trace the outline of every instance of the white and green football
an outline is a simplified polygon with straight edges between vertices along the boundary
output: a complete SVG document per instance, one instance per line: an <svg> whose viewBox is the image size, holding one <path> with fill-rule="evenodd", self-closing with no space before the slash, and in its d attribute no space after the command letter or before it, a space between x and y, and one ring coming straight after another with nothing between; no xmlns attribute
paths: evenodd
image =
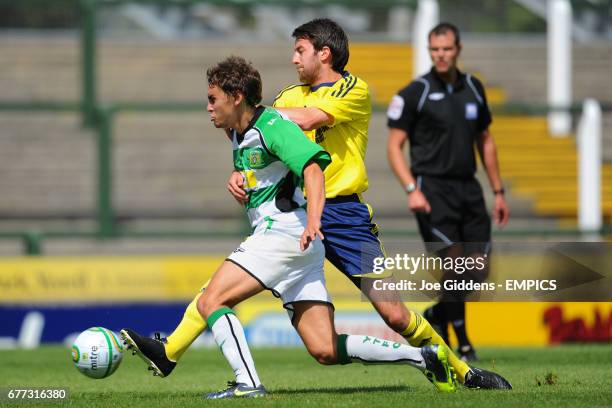
<svg viewBox="0 0 612 408"><path fill-rule="evenodd" d="M82 332L75 340L72 346L72 359L77 369L86 376L94 379L105 378L114 373L121 363L124 349L114 332L102 327L92 327Z"/></svg>

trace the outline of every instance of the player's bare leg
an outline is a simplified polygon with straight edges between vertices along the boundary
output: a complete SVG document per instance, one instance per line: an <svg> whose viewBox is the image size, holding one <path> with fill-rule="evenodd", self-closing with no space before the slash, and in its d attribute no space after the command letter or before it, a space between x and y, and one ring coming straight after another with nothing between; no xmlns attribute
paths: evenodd
<svg viewBox="0 0 612 408"><path fill-rule="evenodd" d="M361 281L361 290L370 300L376 310L390 328L404 337L411 346L419 347L436 344L447 348L449 362L455 371L457 375L459 382L464 383L466 374L471 368L456 356L444 341L424 318L410 311L401 300L399 294L395 291L373 291L373 285L374 279L363 278Z"/></svg>
<svg viewBox="0 0 612 408"><path fill-rule="evenodd" d="M198 299L197 304L197 308L201 315L206 319L216 308L223 307L233 307L239 303L259 293L265 289L261 283L233 262L225 261L220 266L211 279L206 289Z"/></svg>
<svg viewBox="0 0 612 408"><path fill-rule="evenodd" d="M431 382L441 391L455 391L455 381L454 374L447 360L446 348L437 345L417 348L387 340L365 335L338 335L335 330L333 318L333 306L314 302L297 302L292 304L293 310L292 322L310 354L321 364L348 364L354 362L359 362L369 364L408 364L422 371Z"/></svg>
<svg viewBox="0 0 612 408"><path fill-rule="evenodd" d="M421 347L427 345L438 345L447 349L448 361L456 373L459 382L470 388L501 389L512 389L510 383L498 374L484 370L473 368L456 356L453 352L425 318L418 314L409 310L401 301L397 292L393 291L379 292L373 297L373 279L362 279L361 291L370 299L372 304L388 326L401 335L414 347Z"/></svg>
<svg viewBox="0 0 612 408"><path fill-rule="evenodd" d="M292 319L292 323L300 336L306 348L313 358L321 364L328 365L338 364L337 343L337 335L334 327L333 318L333 309L330 305L311 302L301 302L292 304L294 308Z"/></svg>

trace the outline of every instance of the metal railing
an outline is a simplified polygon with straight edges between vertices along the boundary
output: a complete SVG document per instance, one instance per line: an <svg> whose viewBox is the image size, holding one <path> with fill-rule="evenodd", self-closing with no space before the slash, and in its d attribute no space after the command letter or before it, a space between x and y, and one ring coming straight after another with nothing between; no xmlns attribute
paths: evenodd
<svg viewBox="0 0 612 408"><path fill-rule="evenodd" d="M152 238L178 238L183 239L228 236L235 236L247 232L249 227L234 231L222 230L218 231L150 230L136 230L119 224L113 201L113 137L115 118L123 112L191 112L202 111L203 103L188 102L184 103L173 102L143 103L138 102L101 104L97 96L96 21L99 7L127 3L160 3L168 4L207 3L244 6L249 3L242 0L77 0L82 14L81 21L80 53L81 59L81 90L80 101L16 102L0 102L0 111L24 111L51 112L56 111L81 112L82 124L95 132L97 156L96 166L97 181L96 194L95 227L90 229L36 230L29 229L10 231L0 231L0 238L17 238L22 240L25 253L33 255L42 253L42 244L45 239L62 238L70 237L74 238L111 239L121 237ZM543 115L555 110L543 104L539 105L522 104L518 103L495 107L494 114L534 114ZM534 235L543 236L552 235L579 236L580 232L577 228L499 231L498 236ZM393 5L404 5L414 8L417 0L377 0L375 6L386 7ZM385 236L417 236L417 231L395 230L385 229ZM318 4L328 4L323 0L298 0L290 3L311 6ZM282 0L258 0L258 4L287 4ZM354 6L356 2L352 0L334 0L334 3ZM570 107L570 111L575 114L581 111L582 105L576 104ZM601 229L601 233L612 233L612 227L606 225ZM372 2L364 0L358 3L372 5ZM25 0L42 4L43 0ZM604 105L602 110L608 110L612 108ZM375 107L380 111L387 107Z"/></svg>
<svg viewBox="0 0 612 408"><path fill-rule="evenodd" d="M114 124L117 116L123 113L190 112L202 112L203 103L195 102L176 103L172 102L144 103L140 102L118 103L93 106L92 129L95 133L97 157L96 164L97 185L96 192L95 227L90 229L37 230L29 229L9 231L0 231L0 239L18 238L22 241L24 253L31 255L37 255L43 253L42 242L47 239L64 238L112 239L119 238L165 238L186 239L220 237L235 237L249 232L249 227L245 224L238 230L214 230L190 231L178 229L135 229L120 224L113 203L113 142ZM83 108L80 104L72 102L24 102L12 103L0 102L0 111L69 112L78 112ZM546 229L537 229L496 231L496 237L531 236L573 236L580 237L582 233L579 228L554 228ZM514 104L493 109L495 113L526 114L545 115L549 109L542 105ZM396 230L386 228L385 235L391 237L396 236L417 237L418 231ZM612 226L605 226L598 231L602 234L612 234ZM576 113L581 109L581 105L576 104L571 109Z"/></svg>

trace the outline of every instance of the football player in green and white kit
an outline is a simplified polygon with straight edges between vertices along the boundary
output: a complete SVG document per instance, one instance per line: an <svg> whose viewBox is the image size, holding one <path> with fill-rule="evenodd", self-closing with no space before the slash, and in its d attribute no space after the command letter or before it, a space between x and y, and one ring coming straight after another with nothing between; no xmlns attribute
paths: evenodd
<svg viewBox="0 0 612 408"><path fill-rule="evenodd" d="M347 364L352 362L408 364L419 369L442 391L455 390L454 374L448 364L446 348L435 346L419 348L363 335L338 335L334 329L333 306L325 285L323 270L324 254L320 221L325 199L323 169L332 161L329 154L305 136L298 126L274 109L261 106L261 81L259 73L242 57L230 57L208 70L208 111L215 127L227 130L233 145L234 168L244 174L244 185L249 198L245 206L253 232L219 267L197 302L197 308L211 330L215 340L237 376L227 389L205 395L209 399L240 397L259 397L266 394L255 368L242 326L231 308L265 289L281 299L309 353L321 364ZM126 343L151 364L150 351L142 348L152 345L129 328L120 331ZM302 196L302 183L308 194L308 201Z"/></svg>

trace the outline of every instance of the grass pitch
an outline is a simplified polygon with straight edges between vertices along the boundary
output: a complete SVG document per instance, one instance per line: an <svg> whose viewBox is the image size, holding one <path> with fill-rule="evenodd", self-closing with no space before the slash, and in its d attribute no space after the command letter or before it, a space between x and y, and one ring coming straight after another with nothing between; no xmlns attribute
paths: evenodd
<svg viewBox="0 0 612 408"><path fill-rule="evenodd" d="M118 371L107 379L93 380L82 376L73 366L69 349L59 346L48 346L32 351L18 350L0 351L0 389L38 387L65 387L69 389L69 398L63 402L35 402L36 406L133 407L244 406L341 407L491 407L608 407L612 405L612 345L594 346L566 346L546 348L478 349L481 361L477 366L498 371L511 381L514 387L513 391L491 391L459 389L455 394L444 394L437 392L421 373L407 366L368 366L358 365L323 367L315 363L303 349L281 349L255 350L254 355L260 377L270 393L265 399L245 400L202 401L202 393L224 388L225 381L233 378L232 372L217 349L188 351L172 375L164 379L154 378L139 358L126 353ZM0 398L0 406L28 406L29 402L14 403Z"/></svg>

